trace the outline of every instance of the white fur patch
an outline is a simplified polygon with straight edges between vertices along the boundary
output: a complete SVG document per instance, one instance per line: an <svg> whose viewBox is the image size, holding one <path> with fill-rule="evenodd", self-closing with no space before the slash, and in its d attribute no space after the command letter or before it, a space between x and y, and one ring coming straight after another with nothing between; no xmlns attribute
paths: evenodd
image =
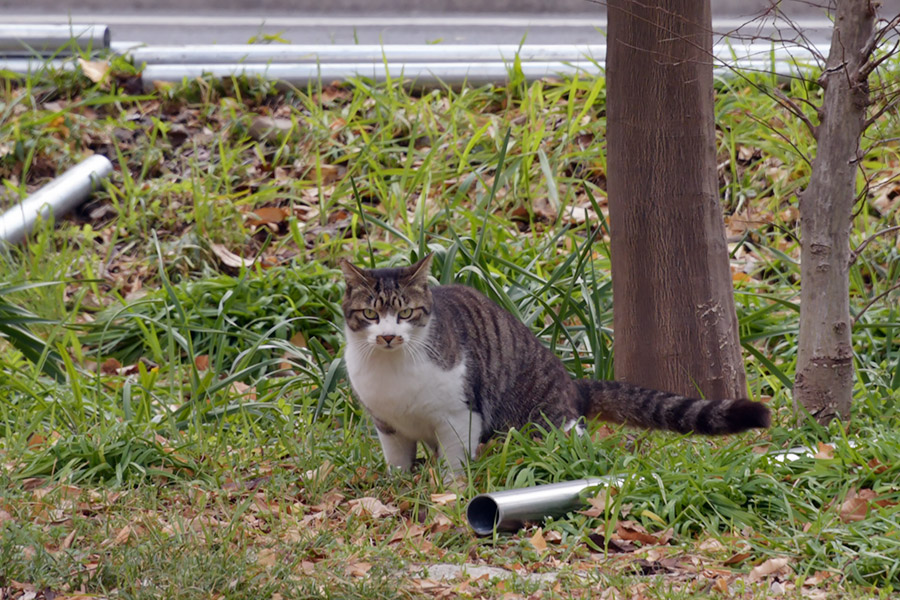
<svg viewBox="0 0 900 600"><path fill-rule="evenodd" d="M346 328L347 344L345 360L351 384L358 397L375 418L387 424L397 432L391 438L399 437L414 442L423 442L445 455L451 467L458 470L473 453L481 436L482 422L480 416L470 412L465 402L465 360L446 370L429 360L425 347L429 328L415 327L389 316L359 332L354 332ZM402 440L387 440L380 434L386 459L397 466L409 467ZM390 349L377 345L377 337L386 335L400 336L404 341L395 348Z"/></svg>
<svg viewBox="0 0 900 600"><path fill-rule="evenodd" d="M567 433L574 428L577 435L585 435L586 429L584 423L582 419L572 419L564 424L563 431Z"/></svg>

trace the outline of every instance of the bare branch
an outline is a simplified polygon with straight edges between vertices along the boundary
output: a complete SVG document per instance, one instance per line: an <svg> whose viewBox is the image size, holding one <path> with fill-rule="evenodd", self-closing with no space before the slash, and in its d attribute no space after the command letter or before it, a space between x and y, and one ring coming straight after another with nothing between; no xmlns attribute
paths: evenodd
<svg viewBox="0 0 900 600"><path fill-rule="evenodd" d="M892 292L900 288L900 282L894 282L896 283L883 292L871 299L862 309L862 310L853 317L853 325L855 326L864 313L877 302Z"/></svg>
<svg viewBox="0 0 900 600"><path fill-rule="evenodd" d="M900 137L895 137L891 138L886 138L878 139L874 141L866 147L866 152L870 151L875 148L886 145L896 142L900 141Z"/></svg>
<svg viewBox="0 0 900 600"><path fill-rule="evenodd" d="M900 94L890 101L886 103L864 122L863 129L868 129L872 125L886 112L897 106L900 101Z"/></svg>
<svg viewBox="0 0 900 600"><path fill-rule="evenodd" d="M777 129L776 129L769 124L760 119L754 115L748 115L750 118L758 123L767 127L780 137L794 149L799 157L811 167L811 161L789 137Z"/></svg>
<svg viewBox="0 0 900 600"><path fill-rule="evenodd" d="M884 62L894 56L900 45L900 41L896 41L892 49L881 56L877 58L868 60L861 66L858 75L858 81L862 82L866 81L870 74ZM868 58L872 56L873 49L862 55L863 57Z"/></svg>
<svg viewBox="0 0 900 600"><path fill-rule="evenodd" d="M871 36L865 45L861 50L862 56L869 57L874 53L880 43L885 39L887 32L896 28L900 22L900 13L891 19L882 27L873 31Z"/></svg>
<svg viewBox="0 0 900 600"><path fill-rule="evenodd" d="M900 226L893 226L879 231L866 238L859 246L851 251L850 256L850 264L854 263L862 252L870 242L880 236L888 234L895 231L900 231Z"/></svg>
<svg viewBox="0 0 900 600"><path fill-rule="evenodd" d="M792 113L805 124L813 136L816 137L817 131L817 127L794 101L777 88L773 88L773 94L780 102L780 104Z"/></svg>

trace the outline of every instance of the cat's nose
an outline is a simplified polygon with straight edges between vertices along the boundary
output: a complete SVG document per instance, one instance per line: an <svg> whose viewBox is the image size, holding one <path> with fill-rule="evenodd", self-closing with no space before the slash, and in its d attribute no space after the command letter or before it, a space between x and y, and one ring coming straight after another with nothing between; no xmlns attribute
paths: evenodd
<svg viewBox="0 0 900 600"><path fill-rule="evenodd" d="M395 339L395 335L383 335L381 336L387 345L389 345Z"/></svg>

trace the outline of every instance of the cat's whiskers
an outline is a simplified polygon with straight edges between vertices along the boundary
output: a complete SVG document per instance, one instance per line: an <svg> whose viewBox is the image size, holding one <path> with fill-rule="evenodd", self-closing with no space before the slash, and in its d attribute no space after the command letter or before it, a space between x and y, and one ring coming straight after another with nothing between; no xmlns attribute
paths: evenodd
<svg viewBox="0 0 900 600"><path fill-rule="evenodd" d="M413 360L414 364L419 365L425 364L430 361L430 357L435 351L433 345L429 342L428 338L418 338L412 337L407 340L405 347Z"/></svg>
<svg viewBox="0 0 900 600"><path fill-rule="evenodd" d="M375 346L363 338L352 337L347 340L348 344L352 345L354 350L358 352L361 360L366 362L370 359L376 348Z"/></svg>
<svg viewBox="0 0 900 600"><path fill-rule="evenodd" d="M427 363L427 355L418 345L414 344L410 344L408 347L408 352L412 358L414 363L418 366Z"/></svg>

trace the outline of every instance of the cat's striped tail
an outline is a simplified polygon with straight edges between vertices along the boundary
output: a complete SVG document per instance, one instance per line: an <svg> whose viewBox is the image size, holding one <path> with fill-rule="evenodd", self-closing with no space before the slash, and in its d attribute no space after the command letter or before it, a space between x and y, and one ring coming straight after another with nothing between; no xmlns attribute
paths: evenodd
<svg viewBox="0 0 900 600"><path fill-rule="evenodd" d="M715 435L736 433L754 428L767 428L770 423L770 410L763 404L744 399L730 400L700 400L666 392L651 390L616 381L582 379L576 381L580 393L582 414L589 418L595 418L650 429L662 429L676 432Z"/></svg>

